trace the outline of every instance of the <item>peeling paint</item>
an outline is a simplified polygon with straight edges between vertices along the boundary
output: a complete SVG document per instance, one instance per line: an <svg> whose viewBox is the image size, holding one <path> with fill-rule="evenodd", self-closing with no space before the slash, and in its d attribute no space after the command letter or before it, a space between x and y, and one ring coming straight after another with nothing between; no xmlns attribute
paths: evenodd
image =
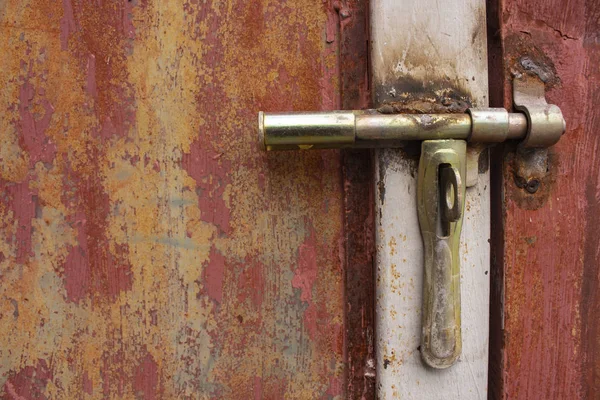
<svg viewBox="0 0 600 400"><path fill-rule="evenodd" d="M536 75L545 81L548 103L559 105L567 123L567 130L560 141L550 149L547 164L531 163L526 167L509 146L496 152L495 172L499 184L494 190L499 199L493 222L499 227L492 242L496 247L492 272L494 287L491 310L502 308L502 313L494 312L491 350L495 355L490 366L491 397L497 399L564 398L598 398L598 351L600 347L596 327L598 300L591 291L597 281L599 268L597 255L598 231L593 227L598 206L598 158L595 150L598 146L598 112L592 104L597 96L599 46L595 41L586 43L583 37L597 37L599 8L595 2L580 1L569 4L553 0L541 1L511 0L495 4L498 19L497 33L502 45L496 49L497 61L495 85L497 91L503 93L492 106L511 106L511 76L524 73ZM524 190L529 181L539 179L539 189L532 194Z"/></svg>
<svg viewBox="0 0 600 400"><path fill-rule="evenodd" d="M1 73L0 168L0 396L47 398L327 398L343 397L344 361L344 275L340 245L343 235L343 204L340 154L335 151L266 156L255 147L255 111L340 108L337 14L331 1L185 2L148 0L88 2L77 0L8 1L2 6L0 51L5 55ZM293 272L299 269L303 277L299 294Z"/></svg>

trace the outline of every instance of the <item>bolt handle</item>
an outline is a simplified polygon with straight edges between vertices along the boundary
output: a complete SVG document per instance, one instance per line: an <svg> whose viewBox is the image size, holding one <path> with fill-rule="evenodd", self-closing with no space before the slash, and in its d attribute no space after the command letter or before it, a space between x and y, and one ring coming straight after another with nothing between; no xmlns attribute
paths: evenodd
<svg viewBox="0 0 600 400"><path fill-rule="evenodd" d="M447 368L454 364L460 355L462 347L461 332L460 266L459 249L464 210L466 162L466 142L462 140L432 140L423 142L419 170L417 195L418 215L424 246L424 269L421 352L423 361L432 368L441 369Z"/></svg>

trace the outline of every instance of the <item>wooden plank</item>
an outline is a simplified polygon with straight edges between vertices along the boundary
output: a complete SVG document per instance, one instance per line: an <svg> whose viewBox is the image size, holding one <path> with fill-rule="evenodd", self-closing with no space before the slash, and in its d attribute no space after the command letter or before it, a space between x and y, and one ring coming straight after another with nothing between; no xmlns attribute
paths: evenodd
<svg viewBox="0 0 600 400"><path fill-rule="evenodd" d="M377 387L379 399L482 399L487 397L489 262L489 177L487 163L483 162L477 185L468 190L466 213L461 246L461 276L463 353L457 364L446 370L431 370L422 363L418 349L420 342L423 265L422 243L417 216L416 197L417 148L407 147L402 150L380 150L375 155L376 185L376 314ZM386 111L438 112L443 111L460 112L470 105L487 107L487 66L485 20L485 2L478 0L445 2L374 0L371 7L373 95L377 107L386 104Z"/></svg>
<svg viewBox="0 0 600 400"><path fill-rule="evenodd" d="M567 122L567 131L559 143L550 150L547 173L523 177L542 181L539 190L532 195L516 186L515 157L513 147L502 148L495 155L498 167L494 172L499 183L496 192L501 200L493 224L499 228L494 239L495 255L494 295L491 309L499 310L504 303L504 314L495 314L492 351L494 355L490 383L492 397L499 399L595 399L600 397L600 341L599 316L600 256L598 246L600 239L600 185L598 149L599 145L600 113L597 108L600 78L600 5L593 1L562 2L558 1L509 0L496 3L494 12L489 19L495 23L497 36L493 49L496 53L492 89L503 95L493 100L495 105L511 106L510 78L513 73L531 74L545 80L548 100L561 108Z"/></svg>
<svg viewBox="0 0 600 400"><path fill-rule="evenodd" d="M264 155L256 147L256 111L261 110L314 110L339 108L338 18L333 2L317 0L248 1L157 1L5 0L0 7L0 109L0 397L80 399L91 398L223 398L344 398L344 342L343 193L340 154L332 151Z"/></svg>
<svg viewBox="0 0 600 400"><path fill-rule="evenodd" d="M343 163L345 218L344 228L346 277L345 298L346 315L345 328L346 335L345 346L347 379L345 399L375 399L375 392L374 303L375 287L373 266L374 262L373 221L373 180L371 156L369 150L343 150L342 155ZM363 0L348 0L340 2L340 65L342 109L359 109L368 108L370 101L368 67L368 3Z"/></svg>

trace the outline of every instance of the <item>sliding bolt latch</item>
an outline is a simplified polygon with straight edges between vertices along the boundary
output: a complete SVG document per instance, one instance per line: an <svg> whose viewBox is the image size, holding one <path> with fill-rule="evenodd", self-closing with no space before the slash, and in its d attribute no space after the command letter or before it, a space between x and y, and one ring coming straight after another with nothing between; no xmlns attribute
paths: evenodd
<svg viewBox="0 0 600 400"><path fill-rule="evenodd" d="M417 193L419 221L424 244L424 274L421 353L425 363L434 368L447 368L457 360L461 351L461 324L459 246L463 215L465 190L470 181L466 176L467 143L496 143L511 139L520 140L523 147L547 147L556 143L565 130L565 122L559 107L546 103L543 82L524 75L513 82L514 107L521 112L511 113L501 108L470 108L466 113L446 114L383 114L374 110L318 112L258 113L259 140L262 148L267 151L298 149L400 147L403 141L422 140Z"/></svg>

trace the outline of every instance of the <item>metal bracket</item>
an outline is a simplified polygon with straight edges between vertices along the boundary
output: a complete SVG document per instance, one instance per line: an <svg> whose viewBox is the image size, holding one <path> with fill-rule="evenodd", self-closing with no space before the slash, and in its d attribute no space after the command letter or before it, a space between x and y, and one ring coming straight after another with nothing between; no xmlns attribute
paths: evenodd
<svg viewBox="0 0 600 400"><path fill-rule="evenodd" d="M566 124L561 111L558 106L547 103L545 97L545 86L543 82L537 78L527 75L523 75L513 80L513 102L516 109L523 112L527 118L527 130L526 135L521 145L525 147L549 147L557 143L566 129Z"/></svg>
<svg viewBox="0 0 600 400"><path fill-rule="evenodd" d="M298 149L400 147L405 140L423 140L418 181L418 215L425 248L421 354L425 363L434 368L447 368L457 361L461 351L461 323L459 245L466 187L476 183L476 176L467 174L467 162L473 168L479 153L471 151L467 157L467 142L476 144L497 143L512 139L520 139L524 147L547 147L557 143L565 129L565 123L559 107L546 103L543 82L524 75L513 81L513 96L515 108L522 112L510 113L501 108L472 108L461 114L382 114L375 110L287 113L259 113L258 129L261 148L268 151Z"/></svg>

